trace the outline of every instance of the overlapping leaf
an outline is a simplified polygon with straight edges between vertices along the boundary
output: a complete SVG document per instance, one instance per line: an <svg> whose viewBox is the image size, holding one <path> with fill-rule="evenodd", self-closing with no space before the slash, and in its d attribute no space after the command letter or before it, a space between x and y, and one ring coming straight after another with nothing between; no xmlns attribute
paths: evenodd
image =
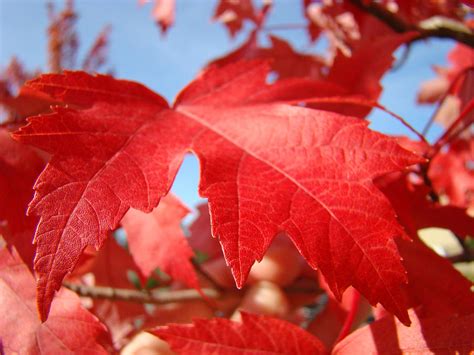
<svg viewBox="0 0 474 355"><path fill-rule="evenodd" d="M455 141L449 146L449 150L438 153L433 159L430 165L429 176L436 191L441 194L445 194L449 199L450 204L463 208L474 207L474 171L471 166L474 158L474 137L467 139L460 139Z"/></svg>
<svg viewBox="0 0 474 355"><path fill-rule="evenodd" d="M1 352L25 354L53 354L66 353L89 354L107 354L111 344L106 327L97 320L94 316L81 306L79 296L63 288L54 301L49 318L45 323L41 323L37 315L35 304L34 277L15 252L11 253L4 248L0 252L0 306Z"/></svg>
<svg viewBox="0 0 474 355"><path fill-rule="evenodd" d="M34 232L38 219L34 216L26 216L27 206L33 195L32 189L34 182L46 164L44 160L33 148L20 144L12 139L8 130L0 128L0 234L6 239L7 244L15 246L23 261L32 269L35 250L32 243Z"/></svg>
<svg viewBox="0 0 474 355"><path fill-rule="evenodd" d="M193 252L187 242L181 227L181 220L190 212L174 195L170 194L161 199L159 206L147 214L137 210L130 209L121 222L127 233L127 239L131 254L144 276L148 277L157 268L165 272L175 280L182 282L190 287L199 289L198 280L190 260L193 256Z"/></svg>
<svg viewBox="0 0 474 355"><path fill-rule="evenodd" d="M367 354L424 353L449 354L453 353L466 354L472 351L474 347L474 330L472 326L474 315L443 317L435 317L426 319L420 318L413 312L409 315L413 322L410 327L406 327L391 316L386 317L356 331L336 345L332 354Z"/></svg>
<svg viewBox="0 0 474 355"><path fill-rule="evenodd" d="M198 216L189 227L190 237L189 235L188 241L193 250L203 253L206 260L212 260L222 255L222 251L218 242L212 238L210 217L209 210L207 203L204 203L197 206Z"/></svg>
<svg viewBox="0 0 474 355"><path fill-rule="evenodd" d="M406 175L394 173L377 180L377 184L390 200L396 212L401 223L410 234L416 236L419 229L435 227L448 229L462 237L466 237L470 235L474 235L474 218L468 215L465 208L453 206L444 206L429 200L429 188L424 185L411 184ZM458 176L462 174L462 169L456 169ZM442 169L446 173L452 169ZM458 178L458 182L462 179Z"/></svg>
<svg viewBox="0 0 474 355"><path fill-rule="evenodd" d="M169 343L170 347L179 354L217 353L228 354L257 353L274 354L325 354L325 348L319 340L300 328L290 323L274 318L241 312L242 323L235 322L225 319L216 318L211 320L195 320L192 325L171 325L155 329L151 332Z"/></svg>
<svg viewBox="0 0 474 355"><path fill-rule="evenodd" d="M449 261L443 258L430 249L419 240L408 241L399 239L397 243L400 253L403 258L403 263L407 271L408 281L407 287L410 300L411 307L419 307L419 316L465 315L474 313L474 294L471 290L472 282L467 279L455 269Z"/></svg>
<svg viewBox="0 0 474 355"><path fill-rule="evenodd" d="M421 160L398 146L394 140L368 129L365 121L332 113L287 105L273 101L281 94L265 83L268 68L265 63L243 62L220 69L212 69L190 84L179 96L173 108L169 108L161 97L138 84L102 76L91 76L81 73L43 76L27 85L71 105L90 107L83 110L57 108L54 114L35 117L15 136L23 142L33 144L53 154L52 159L35 186L36 193L29 212L42 216L35 237L38 248L35 267L39 275L38 300L43 320L47 315L50 301L64 276L70 272L85 245L100 247L109 229L114 228L130 207L150 212L168 191L186 151L193 150L201 161L200 194L209 199L213 235L218 237L238 286L242 288L253 262L261 259L276 233L285 231L311 266L320 268L336 297L352 284L372 303L379 302L405 322L409 322L400 285L407 281L393 237L404 234L386 197L374 185L371 179L388 172L400 170Z"/></svg>

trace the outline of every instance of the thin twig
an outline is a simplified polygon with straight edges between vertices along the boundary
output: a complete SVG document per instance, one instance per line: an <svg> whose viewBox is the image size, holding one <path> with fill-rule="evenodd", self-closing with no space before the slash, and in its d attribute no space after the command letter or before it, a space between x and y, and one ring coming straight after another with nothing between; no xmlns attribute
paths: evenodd
<svg viewBox="0 0 474 355"><path fill-rule="evenodd" d="M474 253L470 252L467 255L464 251L464 243L462 243L463 251L461 254L459 254L447 257L447 261L448 260L452 263L466 262L470 262L474 261Z"/></svg>
<svg viewBox="0 0 474 355"><path fill-rule="evenodd" d="M116 288L100 286L91 286L66 282L62 285L81 296L97 299L108 299L118 301L123 301L140 303L163 304L175 302L182 302L198 300L203 300L202 296L198 291L193 289L167 291L163 290L148 293L138 290ZM202 289L201 291L206 297L215 299L219 297L219 293L213 289Z"/></svg>
<svg viewBox="0 0 474 355"><path fill-rule="evenodd" d="M413 24L408 23L395 14L389 11L383 6L373 1L351 0L351 3L360 9L374 16L386 24L396 32L401 33L415 31L419 33L418 39L423 39L432 37L439 38L447 38L452 39L471 47L474 48L474 34L471 32L460 31L449 27L440 26L432 29L425 29Z"/></svg>
<svg viewBox="0 0 474 355"><path fill-rule="evenodd" d="M471 99L459 116L436 142L434 145L434 148L429 157L432 158L441 150L441 148L454 138L458 136L462 131L474 123L474 116L473 114L469 120L465 120L466 116L471 113L474 109L474 99Z"/></svg>
<svg viewBox="0 0 474 355"><path fill-rule="evenodd" d="M472 251L469 247L465 242L463 238L455 233L453 233L455 237L462 249L462 253L458 255L457 254L458 260L456 261L452 261L451 259L452 262L471 261L473 260L474 256Z"/></svg>

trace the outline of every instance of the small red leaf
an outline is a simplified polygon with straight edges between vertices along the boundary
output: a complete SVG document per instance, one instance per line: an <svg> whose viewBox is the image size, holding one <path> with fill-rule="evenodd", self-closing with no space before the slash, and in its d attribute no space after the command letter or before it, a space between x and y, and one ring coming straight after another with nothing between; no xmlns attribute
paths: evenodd
<svg viewBox="0 0 474 355"><path fill-rule="evenodd" d="M449 261L443 258L430 249L419 240L408 241L399 239L397 242L400 253L403 259L403 263L407 271L408 281L408 293L410 297L410 302L412 307L422 306L418 311L420 316L451 315L457 314L461 315L474 313L474 294L471 290L472 282L467 279L455 269Z"/></svg>
<svg viewBox="0 0 474 355"><path fill-rule="evenodd" d="M42 323L38 317L35 305L35 280L25 264L21 261L15 251L11 254L3 248L0 252L0 308L1 350L7 353L44 354L76 353L87 354L107 354L111 347L110 339L106 327L102 324L90 313L82 307L78 296L69 290L62 289L52 304L50 316L46 322Z"/></svg>
<svg viewBox="0 0 474 355"><path fill-rule="evenodd" d="M225 25L228 30L231 37L234 37L241 29L243 25L244 21L251 21L255 23L258 21L256 12L252 0L219 0L218 4L216 7L213 17L214 20L219 21Z"/></svg>
<svg viewBox="0 0 474 355"><path fill-rule="evenodd" d="M474 218L468 215L465 208L450 206L444 206L429 200L429 188L425 185L417 185L410 182L408 177L404 174L395 173L390 175L385 176L377 180L377 184L390 200L396 212L401 223L410 234L416 236L418 231L424 228L435 227L448 229L462 237L466 237L473 233L474 229ZM450 169L443 169L446 175ZM462 173L458 172L459 176Z"/></svg>
<svg viewBox="0 0 474 355"><path fill-rule="evenodd" d="M109 237L106 241L94 260L94 264L90 272L94 275L95 285L124 289L136 289L130 281L127 274L131 271L138 273L139 271L130 254L122 247L117 243L113 237ZM135 330L135 320L146 313L143 305L132 302L103 299L105 300L96 299L93 303L93 307L91 311L105 323L109 329L116 347L123 345L123 338L131 333Z"/></svg>
<svg viewBox="0 0 474 355"><path fill-rule="evenodd" d="M181 228L181 219L190 212L174 195L169 194L160 201L160 205L148 214L131 208L122 220L122 224L127 233L127 239L130 251L136 263L145 277L149 277L155 269L159 268L176 280L181 282L190 287L199 289L199 283L193 267L190 261L193 255L192 251Z"/></svg>
<svg viewBox="0 0 474 355"><path fill-rule="evenodd" d="M189 227L190 235L188 240L191 247L197 251L205 254L206 260L211 260L222 256L222 250L217 240L212 237L211 228L211 224L208 205L206 202L197 207L199 214L197 218Z"/></svg>
<svg viewBox="0 0 474 355"><path fill-rule="evenodd" d="M324 346L318 339L300 328L288 322L274 318L241 312L242 323L234 322L226 319L218 318L207 320L195 320L192 325L170 325L166 327L160 327L150 332L169 343L172 350L182 354L214 353L239 354L243 352L252 353L279 354L325 354Z"/></svg>
<svg viewBox="0 0 474 355"><path fill-rule="evenodd" d="M33 262L35 251L33 244L33 238L35 229L38 219L36 216L26 216L27 206L33 195L33 184L45 165L45 160L32 148L19 143L12 139L9 132L5 129L0 128L0 233L5 239L8 245L14 245L23 261L31 268L33 267Z"/></svg>

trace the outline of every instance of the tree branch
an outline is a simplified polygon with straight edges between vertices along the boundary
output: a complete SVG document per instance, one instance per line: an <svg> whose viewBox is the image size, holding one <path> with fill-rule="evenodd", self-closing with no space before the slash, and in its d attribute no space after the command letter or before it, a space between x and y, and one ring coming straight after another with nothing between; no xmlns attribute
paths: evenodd
<svg viewBox="0 0 474 355"><path fill-rule="evenodd" d="M415 31L419 33L417 40L431 37L440 38L447 38L455 40L468 46L474 48L474 35L472 32L459 30L450 26L446 26L442 24L434 28L426 29L414 24L407 23L401 18L388 10L384 7L372 1L370 2L359 0L351 0L351 3L360 9L374 16L386 24L396 32L401 33Z"/></svg>
<svg viewBox="0 0 474 355"><path fill-rule="evenodd" d="M107 299L117 301L123 301L141 303L162 304L176 302L183 302L203 299L201 294L196 290L192 289L168 291L156 291L148 293L139 290L115 288L100 286L90 286L79 284L64 282L62 285L81 296L97 299ZM209 298L213 298L214 299L219 297L219 293L213 289L202 289L202 293Z"/></svg>

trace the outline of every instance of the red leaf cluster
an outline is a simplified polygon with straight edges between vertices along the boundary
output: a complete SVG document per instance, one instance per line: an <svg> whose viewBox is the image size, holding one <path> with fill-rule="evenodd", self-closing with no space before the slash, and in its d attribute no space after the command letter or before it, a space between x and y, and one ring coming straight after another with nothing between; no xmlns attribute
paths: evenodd
<svg viewBox="0 0 474 355"><path fill-rule="evenodd" d="M15 59L0 78L0 102L10 114L0 128L0 311L0 353L78 353L133 352L131 344L140 342L146 329L162 340L152 340L149 350L187 354L206 353L238 354L242 352L280 354L439 352L469 353L474 347L472 326L474 307L472 283L451 265L454 260L472 261L474 181L473 150L472 48L458 44L449 55L451 68L436 68L439 77L422 88L418 101L439 104L439 109L421 133L377 102L383 90L380 80L393 64L393 52L401 46L434 33L425 30L433 16L441 16L452 25L470 26L460 1L302 1L307 30L312 41L325 37L329 48L325 54L299 50L291 41L275 36L267 20L274 8L272 1L226 0L218 1L213 18L224 24L232 37L246 32L248 38L236 49L213 61L170 104L161 96L139 83L86 72L100 69L105 63L109 29L102 31L83 62L83 71L67 71L77 58L76 14L71 0L57 15L50 6L49 49L51 73L34 78ZM199 216L190 225L185 218L192 211L169 192L185 155L194 153L200 162L199 194L209 202L198 207ZM433 227L451 230L463 251L447 259L435 253L417 237L420 230ZM367 115L373 107L384 110L414 133L419 140L391 136L368 129ZM155 0L153 15L163 33L174 23L175 0ZM434 120L444 125L445 132L431 144L425 136Z"/></svg>

